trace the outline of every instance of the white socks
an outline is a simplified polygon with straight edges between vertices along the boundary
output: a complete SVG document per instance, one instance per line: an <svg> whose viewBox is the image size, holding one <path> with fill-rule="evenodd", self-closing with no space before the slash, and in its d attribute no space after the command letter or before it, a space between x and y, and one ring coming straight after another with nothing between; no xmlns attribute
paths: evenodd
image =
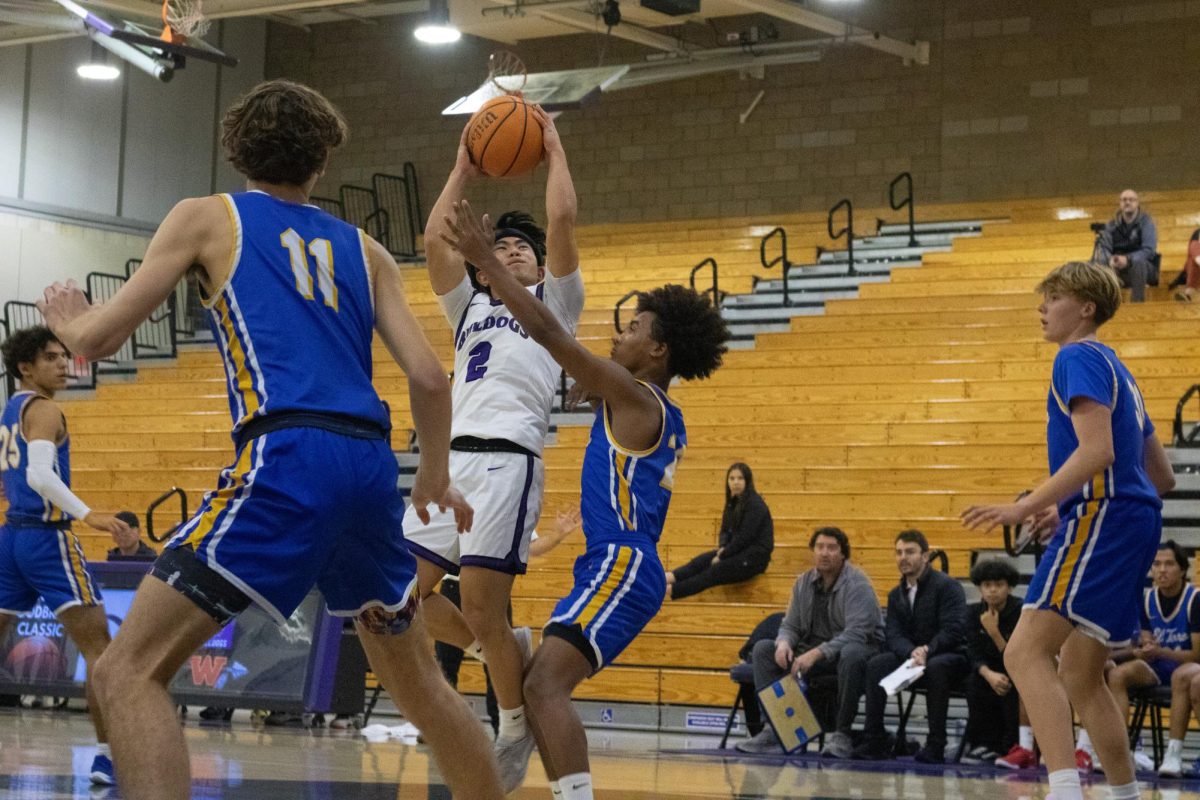
<svg viewBox="0 0 1200 800"><path fill-rule="evenodd" d="M1079 775L1076 769L1053 771L1049 774L1050 794L1055 800L1084 800Z"/></svg>
<svg viewBox="0 0 1200 800"><path fill-rule="evenodd" d="M1110 797L1113 800L1136 800L1140 797L1138 781L1134 780L1133 782L1123 785L1110 787Z"/></svg>
<svg viewBox="0 0 1200 800"><path fill-rule="evenodd" d="M558 800L563 797L562 790L560 786L559 781L550 781L549 785L550 785L552 796L556 800Z"/></svg>
<svg viewBox="0 0 1200 800"><path fill-rule="evenodd" d="M111 758L111 753L109 745L106 743L98 743L96 747L96 755L100 755Z"/></svg>
<svg viewBox="0 0 1200 800"><path fill-rule="evenodd" d="M1180 757L1182 756L1183 740L1169 739L1167 746L1166 755Z"/></svg>
<svg viewBox="0 0 1200 800"><path fill-rule="evenodd" d="M1021 725L1019 728L1019 746L1027 750L1032 751L1034 746L1034 737L1032 727L1027 725Z"/></svg>
<svg viewBox="0 0 1200 800"><path fill-rule="evenodd" d="M478 640L474 640L468 647L463 650L465 654L481 662L485 662L482 646Z"/></svg>
<svg viewBox="0 0 1200 800"><path fill-rule="evenodd" d="M513 709L499 709L499 728L497 736L497 742L512 742L522 738L528 734L528 729L524 706L520 706Z"/></svg>
<svg viewBox="0 0 1200 800"><path fill-rule="evenodd" d="M563 800L593 800L592 782L590 773L577 773L569 775L559 777L558 784Z"/></svg>
<svg viewBox="0 0 1200 800"><path fill-rule="evenodd" d="M1092 749L1090 738L1086 729L1080 728L1078 739L1076 745L1076 750L1084 750L1091 751Z"/></svg>

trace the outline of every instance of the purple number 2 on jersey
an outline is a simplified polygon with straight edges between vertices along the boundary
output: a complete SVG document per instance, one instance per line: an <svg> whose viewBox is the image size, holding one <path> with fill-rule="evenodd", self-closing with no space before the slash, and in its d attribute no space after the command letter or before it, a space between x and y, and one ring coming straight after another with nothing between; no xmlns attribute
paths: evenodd
<svg viewBox="0 0 1200 800"><path fill-rule="evenodd" d="M469 382L477 380L483 377L487 370L487 362L490 356L492 345L487 340L479 343L469 351L470 359L467 366L467 370L464 381Z"/></svg>

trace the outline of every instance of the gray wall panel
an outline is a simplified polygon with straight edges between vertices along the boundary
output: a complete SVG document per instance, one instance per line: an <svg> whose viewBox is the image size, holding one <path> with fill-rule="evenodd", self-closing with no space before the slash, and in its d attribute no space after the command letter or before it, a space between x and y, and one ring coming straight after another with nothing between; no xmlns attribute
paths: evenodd
<svg viewBox="0 0 1200 800"><path fill-rule="evenodd" d="M177 72L171 83L163 84L138 71L130 71L121 216L158 223L176 202L186 197L208 195L212 169L213 112L217 65L191 59L184 70Z"/></svg>
<svg viewBox="0 0 1200 800"><path fill-rule="evenodd" d="M221 43L222 49L240 60L238 68L221 70L219 105L217 113L217 128L214 141L214 151L217 163L213 178L212 191L218 192L239 191L244 189L245 179L230 166L219 143L219 124L221 114L242 94L263 80L265 63L266 21L257 19L240 19L222 21Z"/></svg>
<svg viewBox="0 0 1200 800"><path fill-rule="evenodd" d="M0 48L0 96L0 196L17 197L19 187L26 60L27 47Z"/></svg>
<svg viewBox="0 0 1200 800"><path fill-rule="evenodd" d="M122 93L122 81L127 79L129 67L124 66L122 78L112 82L84 81L75 72L76 66L91 55L90 40L78 38L40 44L33 48L29 125L25 168L25 200L112 215L116 215Z"/></svg>

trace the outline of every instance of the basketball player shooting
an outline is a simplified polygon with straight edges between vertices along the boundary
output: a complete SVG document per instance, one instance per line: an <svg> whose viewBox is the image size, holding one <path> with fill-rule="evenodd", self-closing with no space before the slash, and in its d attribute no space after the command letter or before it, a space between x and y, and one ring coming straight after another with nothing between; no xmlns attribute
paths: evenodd
<svg viewBox="0 0 1200 800"><path fill-rule="evenodd" d="M586 733L569 700L576 686L614 660L658 612L665 595L665 573L656 550L666 517L677 463L687 444L682 411L666 394L673 377L705 378L720 366L729 334L719 310L704 296L682 286L668 285L639 295L636 316L614 340L610 360L593 355L516 278L493 248L495 237L489 217L475 218L466 200L454 205L455 218L444 219L444 242L477 267L518 322L578 382L573 396L587 395L600 400L584 458L581 479L581 509L587 551L575 562L573 590L557 604L525 679L524 694L537 743L554 795L569 800L592 800Z"/></svg>
<svg viewBox="0 0 1200 800"><path fill-rule="evenodd" d="M470 529L472 511L449 480L450 386L407 303L398 268L384 247L359 230L308 204L311 190L348 131L339 112L319 93L290 81L269 81L254 88L229 108L222 121L222 141L233 165L247 177L248 192L184 200L168 214L150 244L142 266L109 302L92 306L73 283L51 285L39 307L61 341L93 361L115 352L194 266L227 374L235 457L191 520L172 538L137 592L119 633L95 667L96 692L106 717L123 796L132 800L183 800L191 796L187 749L166 684L193 652L253 602L282 624L316 584L334 615L352 617L372 668L405 716L420 728L454 797L493 800L501 795L495 764L482 727L440 674L425 640L416 591L416 565L401 535L403 501L396 488L398 466L387 440L391 420L371 383L373 329L408 377L413 417L423 449L411 501L424 521L430 503L453 510L458 530Z"/></svg>
<svg viewBox="0 0 1200 800"><path fill-rule="evenodd" d="M417 558L421 595L432 635L486 661L500 708L496 750L505 791L511 791L522 783L534 742L525 720L522 681L533 648L529 628L513 632L507 614L515 575L525 573L531 536L541 513L545 469L541 458L560 370L552 357L515 318L505 302L492 292L493 275L480 271L442 239L448 232L443 220L481 174L468 153L469 123L460 140L455 166L430 216L425 239L430 280L455 338L450 476L476 509L473 530L460 536L450 515L434 514L429 526L416 530L406 517L409 547ZM544 233L527 214L512 212L503 215L488 248L513 282L563 329L573 333L583 308L584 291L575 239L576 197L564 150L552 121L540 108L520 105L530 110L541 128L547 172L546 194L547 229ZM445 573L460 574L462 612L434 589Z"/></svg>

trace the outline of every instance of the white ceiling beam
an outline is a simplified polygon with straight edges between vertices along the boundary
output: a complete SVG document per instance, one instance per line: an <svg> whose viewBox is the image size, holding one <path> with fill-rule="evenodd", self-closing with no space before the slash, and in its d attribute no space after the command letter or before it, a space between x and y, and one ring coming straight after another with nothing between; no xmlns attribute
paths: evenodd
<svg viewBox="0 0 1200 800"><path fill-rule="evenodd" d="M921 65L929 65L929 46L927 42L910 43L882 35L877 32L850 24L837 19L809 11L788 0L731 0L745 9L762 13L867 47L884 52Z"/></svg>

